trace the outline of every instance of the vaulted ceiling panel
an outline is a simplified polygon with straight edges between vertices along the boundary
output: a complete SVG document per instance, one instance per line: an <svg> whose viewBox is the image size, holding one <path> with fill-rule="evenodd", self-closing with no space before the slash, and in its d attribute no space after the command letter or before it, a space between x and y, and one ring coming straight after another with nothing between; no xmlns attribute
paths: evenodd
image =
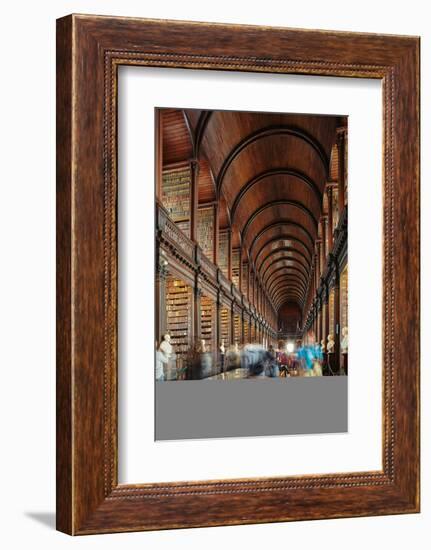
<svg viewBox="0 0 431 550"><path fill-rule="evenodd" d="M203 203L207 202L214 201L216 197L215 190L214 180L212 175L210 166L208 162L205 158L202 158L199 163L198 186L198 199L199 203Z"/></svg>
<svg viewBox="0 0 431 550"><path fill-rule="evenodd" d="M322 199L320 192L317 189L310 192L310 188L301 180L294 177L283 175L274 175L260 180L251 186L241 194L239 199L235 201L232 207L232 215L233 223L240 227L244 227L250 213L250 204L256 203L263 206L272 202L290 201L286 204L296 204L305 211L309 211L311 216L318 220L320 216Z"/></svg>
<svg viewBox="0 0 431 550"><path fill-rule="evenodd" d="M336 177L337 149L335 145L337 127L346 125L346 118L330 116L222 111L184 110L181 121L177 111L167 109L165 135L174 151L166 155L167 159L198 157L200 166L199 183L199 203L219 200L219 223L221 228L232 227L232 247L242 246L242 260L249 260L276 306L281 307L286 302L303 305L310 275L319 220L324 212L323 193L327 182Z"/></svg>
<svg viewBox="0 0 431 550"><path fill-rule="evenodd" d="M190 159L192 155L192 143L190 134L185 121L184 112L179 109L163 109L161 112L162 123L163 143L163 164L166 165L183 161Z"/></svg>

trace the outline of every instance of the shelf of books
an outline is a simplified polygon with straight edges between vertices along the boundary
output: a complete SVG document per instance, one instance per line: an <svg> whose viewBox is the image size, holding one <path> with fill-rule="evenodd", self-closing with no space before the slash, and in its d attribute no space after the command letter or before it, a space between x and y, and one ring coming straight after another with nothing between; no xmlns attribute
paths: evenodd
<svg viewBox="0 0 431 550"><path fill-rule="evenodd" d="M198 243L207 258L211 261L213 260L213 252L214 230L214 208L211 206L198 209L197 232Z"/></svg>
<svg viewBox="0 0 431 550"><path fill-rule="evenodd" d="M334 232L337 227L339 218L338 205L338 190L335 186L333 189L332 198L332 202L333 222L333 230Z"/></svg>
<svg viewBox="0 0 431 550"><path fill-rule="evenodd" d="M179 227L187 237L190 237L190 188L191 176L189 167L181 167L183 168L168 169L164 170L162 176L162 201L163 205L169 213L170 217Z"/></svg>
<svg viewBox="0 0 431 550"><path fill-rule="evenodd" d="M230 325L231 313L229 307L222 307L220 310L220 343L222 340L227 347L230 343Z"/></svg>
<svg viewBox="0 0 431 550"><path fill-rule="evenodd" d="M340 276L340 335L343 328L348 326L348 266L346 265L342 272Z"/></svg>
<svg viewBox="0 0 431 550"><path fill-rule="evenodd" d="M239 271L240 263L239 265L240 259L240 248L236 248L232 250L232 281L236 286L239 290Z"/></svg>
<svg viewBox="0 0 431 550"><path fill-rule="evenodd" d="M234 339L233 337L234 343L240 344L241 342L241 318L240 314L236 313L234 315Z"/></svg>
<svg viewBox="0 0 431 550"><path fill-rule="evenodd" d="M243 294L243 295L247 297L247 293L248 275L248 263L244 261L242 269L242 288L240 289Z"/></svg>
<svg viewBox="0 0 431 550"><path fill-rule="evenodd" d="M244 338L244 343L248 343L250 342L249 335L249 321L248 316L244 316L243 326Z"/></svg>
<svg viewBox="0 0 431 550"><path fill-rule="evenodd" d="M326 338L327 331L326 322L326 308L328 307L326 303L323 303L322 306L321 314L322 316L322 340L324 340L325 348L326 351L327 336Z"/></svg>
<svg viewBox="0 0 431 550"><path fill-rule="evenodd" d="M219 248L218 261L218 265L223 274L228 278L228 262L229 240L228 230L219 230Z"/></svg>
<svg viewBox="0 0 431 550"><path fill-rule="evenodd" d="M250 333L250 340L252 343L256 341L256 335L255 324L253 320L252 320L251 324Z"/></svg>
<svg viewBox="0 0 431 550"><path fill-rule="evenodd" d="M215 329L214 325L215 313L215 305L213 301L206 296L201 296L201 339L205 341L206 349L207 352L214 351L214 339Z"/></svg>
<svg viewBox="0 0 431 550"><path fill-rule="evenodd" d="M328 335L331 334L335 338L334 329L335 305L335 291L333 287L330 291L329 296L329 301L328 305L329 309L329 320Z"/></svg>
<svg viewBox="0 0 431 550"><path fill-rule="evenodd" d="M182 367L183 361L189 349L191 329L191 321L192 289L182 281L172 277L168 277L166 288L166 311L167 309L166 323L167 331L171 337L171 343L175 351L177 358L177 369Z"/></svg>

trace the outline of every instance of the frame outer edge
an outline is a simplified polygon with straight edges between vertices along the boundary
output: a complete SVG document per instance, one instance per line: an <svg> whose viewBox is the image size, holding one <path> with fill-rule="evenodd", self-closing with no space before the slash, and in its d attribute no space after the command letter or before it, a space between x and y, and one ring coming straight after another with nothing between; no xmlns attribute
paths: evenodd
<svg viewBox="0 0 431 550"><path fill-rule="evenodd" d="M401 439L396 443L401 452L396 457L397 482L411 512L420 512L420 315L420 115L420 38L413 38L409 52L401 58L396 70L396 94L397 98L395 118L396 140L394 155L401 160L398 165L396 174L395 229L395 272L394 276L396 317L394 321L398 337L394 343L395 363L410 365L403 372L402 384L397 383L397 374L395 372L397 436Z"/></svg>
<svg viewBox="0 0 431 550"><path fill-rule="evenodd" d="M56 66L57 70L56 85L56 145L57 149L56 160L56 342L56 529L72 535L74 530L73 519L73 438L72 434L73 418L72 379L73 375L72 356L72 238L72 111L73 96L72 69L72 44L73 18L69 16L57 20L56 29Z"/></svg>
<svg viewBox="0 0 431 550"><path fill-rule="evenodd" d="M98 407L100 374L92 361L99 357L101 346L91 338L99 338L100 333L95 326L74 326L73 316L77 323L88 320L88 314L101 315L94 295L88 303L89 295L95 289L83 283L83 276L91 275L91 282L100 281L100 271L88 273L90 252L95 251L99 262L100 251L94 238L99 234L97 224L100 216L98 191L91 191L91 179L100 168L75 166L77 160L87 162L91 155L83 153L85 144L80 142L97 135L98 121L91 119L89 128L79 117L73 122L74 109L82 109L81 115L96 105L95 115L99 114L99 99L95 90L84 96L81 92L79 77L84 65L90 66L103 51L104 47L100 41L99 22L87 34L84 28L86 21L96 22L93 16L70 16L57 21L57 232L58 271L57 276L57 418L57 529L70 534L230 524L226 519L208 517L188 523L178 506L196 498L193 494L167 501L168 505L136 507L137 502L126 496L116 504L108 495L102 496L101 467L97 460L101 456L100 433L92 420ZM413 444L406 457L407 474L399 470L398 495L387 491L386 498L397 498L392 507L381 492L374 496L383 499L372 511L346 510L341 513L315 516L315 518L412 512L412 498L418 499L418 491L413 489L412 484L418 485L418 418L409 419L406 413L406 391L399 393L397 420L401 417L408 427L406 440ZM301 514L282 519L281 514L267 519L243 515L231 523L252 523L306 519ZM86 235L82 223L90 214L88 205L96 205L95 220L91 225L91 241L87 249L82 245ZM154 523L146 515L125 523L125 513L130 504L134 513L159 514ZM411 411L418 414L418 383L412 381L408 389L414 393L409 402L413 404ZM382 36L389 41L390 56L400 55L398 39ZM113 25L108 38L119 40L118 18L112 18L108 23ZM415 372L418 378L418 335L413 333ZM405 88L417 98L417 73ZM419 318L412 304L408 309L409 317L417 329ZM84 383L97 390L97 402L90 403L91 396L85 390ZM418 171L418 159L413 155L406 158L410 169ZM410 50L410 57L414 40L402 39L402 51ZM97 75L95 83L100 95L100 66L92 66ZM418 283L417 272L412 268L407 274L410 282ZM160 518L169 511L176 514L165 522ZM166 28L166 21L153 22L157 26ZM403 161L399 158L397 180L401 181L399 170ZM405 288L395 285L405 298ZM418 185L412 191L417 202ZM366 72L360 74L353 71L352 76L367 76ZM361 55L370 54L368 45ZM75 373L77 389L73 397ZM407 106L406 111L413 115L411 106ZM223 501L210 499L221 506ZM88 54L91 59L82 58L82 54ZM412 224L411 213L406 216ZM378 39L370 35L370 42ZM72 348L75 342L76 358ZM189 26L180 24L185 31ZM85 353L90 341L91 349ZM91 469L88 461L94 460ZM369 494L374 495L374 489L370 489ZM398 133L403 129L397 124ZM327 69L319 69L323 75ZM403 459L400 452L397 461ZM99 140L93 149L100 146ZM75 82L74 66L77 73ZM92 332L85 334L86 328Z"/></svg>

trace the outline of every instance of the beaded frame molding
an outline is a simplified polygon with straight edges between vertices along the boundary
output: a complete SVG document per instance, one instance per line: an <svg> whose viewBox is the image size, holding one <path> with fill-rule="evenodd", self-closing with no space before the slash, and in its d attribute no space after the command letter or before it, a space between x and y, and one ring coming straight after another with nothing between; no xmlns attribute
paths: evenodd
<svg viewBox="0 0 431 550"><path fill-rule="evenodd" d="M72 15L57 20L57 529L69 534L83 534L405 513L419 512L419 38L415 37L109 17ZM194 482L128 485L118 484L117 389L117 68L126 65L382 79L383 86L383 194L384 200L383 243L383 406L382 471Z"/></svg>

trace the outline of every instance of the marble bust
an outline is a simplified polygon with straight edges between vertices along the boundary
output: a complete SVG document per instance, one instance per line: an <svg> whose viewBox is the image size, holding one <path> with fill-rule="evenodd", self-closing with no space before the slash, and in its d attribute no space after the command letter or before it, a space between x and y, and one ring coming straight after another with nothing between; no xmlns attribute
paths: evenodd
<svg viewBox="0 0 431 550"><path fill-rule="evenodd" d="M348 328L347 326L342 328L342 338L340 346L341 347L341 351L343 354L348 353Z"/></svg>
<svg viewBox="0 0 431 550"><path fill-rule="evenodd" d="M225 344L224 345L224 340L222 340L222 341L219 348L221 354L224 355L226 351Z"/></svg>
<svg viewBox="0 0 431 550"><path fill-rule="evenodd" d="M327 348L327 352L330 353L334 353L335 342L332 334L330 334L328 335Z"/></svg>
<svg viewBox="0 0 431 550"><path fill-rule="evenodd" d="M203 339L201 339L201 353L205 353L207 352L206 345L206 341Z"/></svg>
<svg viewBox="0 0 431 550"><path fill-rule="evenodd" d="M159 348L160 351L163 352L167 359L169 360L171 356L173 353L173 347L171 343L171 338L169 334L165 334Z"/></svg>

